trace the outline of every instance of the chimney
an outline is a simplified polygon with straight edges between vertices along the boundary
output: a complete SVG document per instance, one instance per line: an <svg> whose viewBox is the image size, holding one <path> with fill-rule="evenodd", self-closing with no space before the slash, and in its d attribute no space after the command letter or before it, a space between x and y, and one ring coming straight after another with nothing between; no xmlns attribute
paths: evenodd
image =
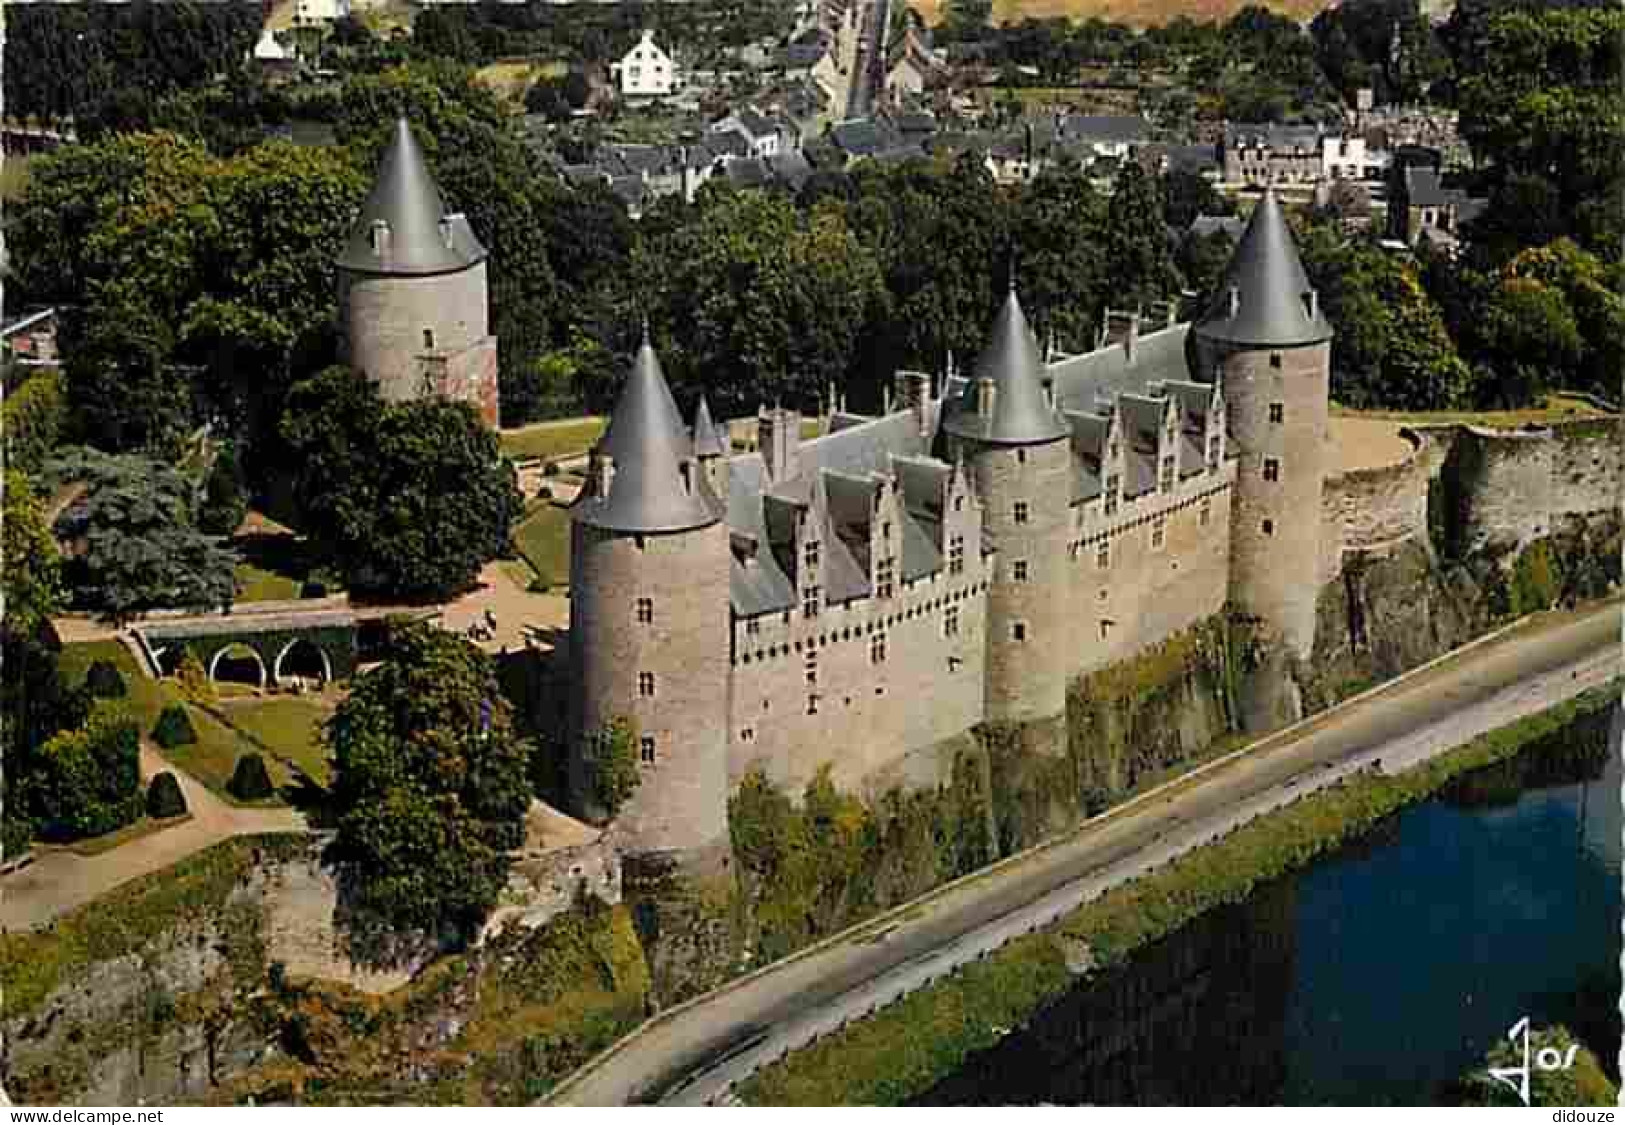
<svg viewBox="0 0 1625 1125"><path fill-rule="evenodd" d="M977 381L977 414L984 418L990 418L993 413L996 391L995 382L990 378L983 377Z"/></svg>
<svg viewBox="0 0 1625 1125"><path fill-rule="evenodd" d="M1309 319L1313 320L1317 319L1319 314L1318 307L1318 291L1314 289L1310 289L1304 295L1304 299L1306 306Z"/></svg>
<svg viewBox="0 0 1625 1125"><path fill-rule="evenodd" d="M920 434L924 436L928 433L929 425L930 377L924 373L909 371L898 371L894 377L899 407L906 410L912 410L915 415Z"/></svg>
<svg viewBox="0 0 1625 1125"><path fill-rule="evenodd" d="M381 219L373 221L371 228L371 245L374 254L379 257L388 257L390 252L391 234L388 223Z"/></svg>
<svg viewBox="0 0 1625 1125"><path fill-rule="evenodd" d="M1128 361L1132 362L1139 332L1140 322L1140 313L1107 308L1106 313L1106 321L1103 333L1102 347L1122 343Z"/></svg>
<svg viewBox="0 0 1625 1125"><path fill-rule="evenodd" d="M772 409L763 408L758 415L758 445L769 481L781 481L795 477L798 467L797 453L800 435L800 414L775 405Z"/></svg>
<svg viewBox="0 0 1625 1125"><path fill-rule="evenodd" d="M1231 285L1228 290L1228 316L1233 319L1240 314L1240 294L1239 287Z"/></svg>
<svg viewBox="0 0 1625 1125"><path fill-rule="evenodd" d="M441 239L444 246L449 249L453 246L454 234L454 221L461 216L453 215L444 215L438 225Z"/></svg>

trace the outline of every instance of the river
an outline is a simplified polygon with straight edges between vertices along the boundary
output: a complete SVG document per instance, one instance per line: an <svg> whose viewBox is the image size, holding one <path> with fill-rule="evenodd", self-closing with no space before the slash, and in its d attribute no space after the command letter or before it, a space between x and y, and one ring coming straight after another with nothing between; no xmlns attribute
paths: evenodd
<svg viewBox="0 0 1625 1125"><path fill-rule="evenodd" d="M1463 779L1431 800L1397 814L1360 841L1260 890L1243 903L1211 912L1098 980L1085 984L919 1099L922 1104L1432 1104L1520 1018L1568 1025L1618 1078L1621 903L1621 759L1602 715L1582 722L1512 761Z"/></svg>

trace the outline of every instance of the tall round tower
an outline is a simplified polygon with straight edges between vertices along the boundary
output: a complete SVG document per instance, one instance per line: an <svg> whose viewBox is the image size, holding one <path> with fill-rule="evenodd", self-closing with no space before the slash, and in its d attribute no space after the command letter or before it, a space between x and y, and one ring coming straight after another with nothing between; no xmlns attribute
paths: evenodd
<svg viewBox="0 0 1625 1125"><path fill-rule="evenodd" d="M953 457L965 460L983 507L985 531L998 553L989 590L987 612L986 712L990 720L1017 722L1051 718L1064 712L1068 643L1065 606L1069 585L1066 571L1072 462L1069 426L1046 395L1038 346L1012 286L963 394L947 405L943 425Z"/></svg>
<svg viewBox="0 0 1625 1125"><path fill-rule="evenodd" d="M606 432L592 453L587 483L572 510L570 651L576 686L571 715L570 778L575 804L593 816L606 813L598 783L602 736L619 721L631 723L640 781L632 796L616 813L615 822L629 853L673 853L678 858L727 851L727 717L730 647L728 534L716 493L707 485L653 349L645 336Z"/></svg>
<svg viewBox="0 0 1625 1125"><path fill-rule="evenodd" d="M1239 455L1231 529L1230 592L1236 606L1262 619L1294 653L1306 658L1313 648L1321 566L1321 497L1328 453L1330 341L1333 334L1304 271L1292 235L1273 190L1266 190L1238 245L1214 301L1194 327L1200 376L1221 380L1233 446Z"/></svg>
<svg viewBox="0 0 1625 1125"><path fill-rule="evenodd" d="M402 401L434 395L470 402L493 427L498 417L497 344L488 327L487 252L461 213L448 213L407 120L398 120L370 195L336 264L342 339L346 361L374 382L385 400Z"/></svg>

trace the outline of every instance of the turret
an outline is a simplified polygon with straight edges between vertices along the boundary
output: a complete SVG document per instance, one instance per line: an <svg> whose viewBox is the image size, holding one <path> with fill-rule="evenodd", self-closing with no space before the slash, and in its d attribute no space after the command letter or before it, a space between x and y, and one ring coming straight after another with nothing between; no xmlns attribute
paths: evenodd
<svg viewBox="0 0 1625 1125"><path fill-rule="evenodd" d="M1058 717L1065 708L1066 647L1076 640L1066 635L1067 561L1071 462L1070 429L1044 392L1039 347L1012 287L962 395L945 405L944 429L952 458L964 458L984 513L984 529L998 554L987 603L987 715L997 721L1026 721Z"/></svg>
<svg viewBox="0 0 1625 1125"><path fill-rule="evenodd" d="M731 450L730 443L725 433L713 420L706 397L702 394L697 405L694 422L691 430L694 453L701 474L714 495L725 501L727 492L727 474L726 459Z"/></svg>
<svg viewBox="0 0 1625 1125"><path fill-rule="evenodd" d="M1331 327L1304 272L1292 234L1273 190L1266 190L1240 241L1212 303L1194 327L1201 380L1222 381L1232 452L1239 458L1231 538L1231 601L1269 626L1292 652L1307 658L1313 646L1320 579L1321 496L1327 458Z"/></svg>
<svg viewBox="0 0 1625 1125"><path fill-rule="evenodd" d="M634 855L668 854L677 857L727 853L727 762L726 727L730 637L728 536L721 504L699 468L700 450L683 425L654 351L645 335L608 427L590 457L588 479L572 511L570 654L576 684L570 728L570 776L574 804L589 817L607 814L597 781L603 734L619 720L633 725L640 783L614 820L625 850Z"/></svg>
<svg viewBox="0 0 1625 1125"><path fill-rule="evenodd" d="M448 212L409 125L404 118L397 122L373 187L336 262L342 343L346 361L376 383L383 398L398 402L436 394L472 403L490 426L498 421L497 344L488 327L487 252L462 214Z"/></svg>

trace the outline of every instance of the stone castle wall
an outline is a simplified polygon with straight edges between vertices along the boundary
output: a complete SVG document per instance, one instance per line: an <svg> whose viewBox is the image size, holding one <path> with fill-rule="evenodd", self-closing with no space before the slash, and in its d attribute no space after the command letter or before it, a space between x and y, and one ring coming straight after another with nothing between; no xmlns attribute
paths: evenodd
<svg viewBox="0 0 1625 1125"><path fill-rule="evenodd" d="M425 372L421 357L428 354L457 355L489 338L486 265L483 261L463 271L422 277L388 277L339 271L339 308L347 362L374 381L387 401L407 401L425 394ZM432 346L425 339L425 329L432 333Z"/></svg>
<svg viewBox="0 0 1625 1125"><path fill-rule="evenodd" d="M654 762L640 761L642 783L617 816L617 826L633 851L644 840L656 847L705 849L726 840L727 747L726 728L729 681L729 540L726 526L721 521L703 529L672 534L635 535L606 532L578 523L572 528L571 637L591 641L572 644L574 731L595 732L617 719L631 719L639 739L654 738ZM578 807L598 816L601 812L583 756L590 748L571 754L573 794ZM638 599L650 600L651 621L637 620ZM652 694L643 694L641 676L653 676Z"/></svg>
<svg viewBox="0 0 1625 1125"><path fill-rule="evenodd" d="M1456 548L1464 554L1483 548L1518 548L1550 532L1563 516L1618 509L1625 475L1625 448L1618 419L1600 418L1558 423L1544 429L1523 431L1494 431L1471 426L1458 427L1444 469L1450 517Z"/></svg>
<svg viewBox="0 0 1625 1125"><path fill-rule="evenodd" d="M1428 527L1428 495L1431 476L1437 472L1438 458L1431 456L1428 441L1408 429L1402 433L1413 446L1408 456L1393 464L1328 476L1323 487L1320 582L1324 585L1341 577L1344 551L1379 551L1416 537L1426 538Z"/></svg>
<svg viewBox="0 0 1625 1125"><path fill-rule="evenodd" d="M1217 473L1204 472L1179 483L1170 495L1154 493L1123 502L1112 517L1105 517L1099 499L1074 508L1075 535L1068 568L1072 591L1066 644L1069 680L1133 657L1152 645L1222 610L1228 595L1231 511L1236 465L1225 460ZM1163 534L1160 546L1155 543L1159 523ZM1101 565L1101 546L1106 548L1105 567Z"/></svg>

